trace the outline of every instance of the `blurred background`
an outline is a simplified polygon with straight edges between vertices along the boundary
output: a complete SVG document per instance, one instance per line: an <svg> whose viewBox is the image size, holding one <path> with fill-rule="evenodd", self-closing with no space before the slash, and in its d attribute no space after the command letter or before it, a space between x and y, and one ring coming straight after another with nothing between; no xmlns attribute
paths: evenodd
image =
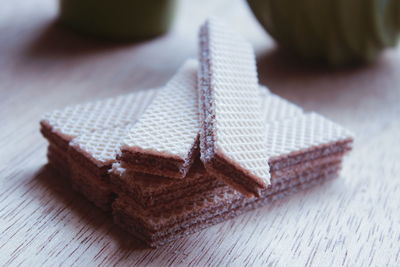
<svg viewBox="0 0 400 267"><path fill-rule="evenodd" d="M109 19L119 15L113 13L102 19L104 15L93 10L82 8L82 2L90 3L94 0L81 1L69 0L38 0L24 1L3 4L0 10L0 87L3 92L2 107L12 105L14 114L24 113L28 102L35 101L28 116L33 116L36 122L43 112L75 103L163 85L187 58L197 56L197 34L199 25L210 15L219 17L238 31L251 43L256 51L260 82L270 87L272 91L308 109L327 114L346 125L353 123L366 123L376 116L385 121L381 113L392 112L399 105L387 105L383 107L376 100L386 103L393 103L399 99L397 90L392 89L400 84L397 66L400 54L397 48L380 49L374 58L366 61L354 60L349 55L349 61L332 61L326 56L326 45L320 44L323 54L318 60L303 57L295 48L288 47L287 42L293 39L293 46L297 48L297 28L305 26L302 32L309 32L310 38L322 42L326 36L315 36L315 31L308 30L312 24L306 15L290 21L293 7L270 24L279 29L275 24L284 22L282 31L285 38L277 37L280 46L263 27L268 28L268 7L264 4L278 1L249 1L262 23L257 20L247 2L243 0L165 1L158 0L153 3L155 14L168 13L152 24L146 13L154 11L148 8L145 13L139 8L132 8L134 28L116 37L109 32L101 33L102 22L109 31L114 25ZM376 10L370 7L364 12L371 17L361 16L360 21L372 21L366 29L377 31L372 24ZM326 5L318 9L307 9L303 12L320 15L319 21L324 21L323 11L331 1L325 0ZM331 24L339 26L334 32L341 32L337 18L336 15L328 16L327 32ZM362 38L367 48L372 35L362 31ZM93 18L97 32L91 32L90 25L80 26ZM346 37L332 39L332 44L345 43ZM381 109L380 113L364 114L365 109ZM374 1L359 1L361 3L390 3L399 1ZM288 1L282 1L282 7L273 7L279 11L286 6ZM355 21L343 19L342 23L353 25ZM75 9L84 10L83 14L74 14ZM120 9L127 0L118 0ZM347 14L356 7L349 4ZM307 41L315 51L314 41ZM291 29L286 25L301 25ZM149 26L149 36L143 34ZM60 23L60 5L63 11ZM5 120L4 125L14 122ZM299 39L308 39L302 34ZM143 24L137 19L143 17ZM160 30L161 36L153 30ZM388 9L399 11L397 7ZM79 21L83 15L85 21ZM398 37L395 30L392 35ZM130 20L128 16L122 19ZM120 27L117 22L117 32ZM106 3L111 1L97 1Z"/></svg>
<svg viewBox="0 0 400 267"><path fill-rule="evenodd" d="M97 0L95 8L87 7L96 0L15 0L1 2L0 13L0 171L1 188L0 193L0 233L0 245L5 252L0 258L0 262L25 263L37 256L47 261L57 255L74 260L78 265L83 256L91 257L101 264L108 258L114 262L141 259L158 260L169 263L191 257L194 245L202 251L196 257L224 262L224 255L235 255L234 260L267 261L271 259L278 263L288 257L288 247L293 249L294 257L302 257L309 266L316 257L323 263L330 255L336 262L357 266L383 265L382 260L394 266L399 262L400 210L399 164L400 152L398 141L400 134L400 49L396 45L400 13L398 0L249 0L251 7L246 0L203 0L149 1L158 15L147 15L154 10L147 7L127 9L113 15L115 20L98 10L104 3L115 4L110 11L127 1L135 6L136 0ZM45 112L71 105L164 85L188 57L197 58L197 28L209 16L218 16L248 40L255 48L260 83L266 85L275 93L299 105L309 111L316 111L356 133L354 148L344 165L341 178L302 197L292 199L291 211L287 203L269 208L264 219L275 213L281 217L273 223L277 230L286 224L286 216L295 215L299 206L306 207L310 220L328 218L332 224L305 226L300 230L290 227L297 235L285 246L249 246L250 253L257 251L266 258L255 259L243 254L235 244L248 237L244 236L238 241L229 232L219 231L209 232L209 243L199 248L197 243L187 247L172 247L152 252L133 251L129 246L121 248L113 238L111 219L80 199L50 174L41 170L46 162L46 142L39 134L39 120ZM32 228L15 223L17 218L27 218ZM132 30L123 29L116 23L126 19ZM107 253L95 245L102 240L110 248ZM82 234L82 239L69 236L71 229ZM55 250L54 243L66 243L59 251ZM252 228L257 222L251 217L246 217ZM211 245L222 244L216 252ZM85 237L98 235L93 242ZM117 35L110 29L117 24ZM160 13L164 8L168 11L166 17ZM65 13L60 17L60 2ZM48 232L49 240L40 234ZM130 9L134 20L129 20ZM94 31L89 23L95 23ZM25 214L28 209L35 212Z"/></svg>

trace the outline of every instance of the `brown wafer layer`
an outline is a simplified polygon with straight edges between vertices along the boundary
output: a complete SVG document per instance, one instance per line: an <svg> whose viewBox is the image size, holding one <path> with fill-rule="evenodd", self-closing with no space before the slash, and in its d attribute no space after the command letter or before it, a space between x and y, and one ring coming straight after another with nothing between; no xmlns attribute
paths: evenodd
<svg viewBox="0 0 400 267"><path fill-rule="evenodd" d="M223 183L209 176L206 172L200 161L196 161L185 179L169 179L164 177L134 172L128 169L120 171L119 172L117 167L113 166L113 170L111 173L110 178L116 192L130 195L138 203L142 206L145 207L157 205L177 199L224 185Z"/></svg>
<svg viewBox="0 0 400 267"><path fill-rule="evenodd" d="M181 199L177 199L173 202L160 205L148 208L141 208L138 204L133 201L129 201L129 196L124 197L135 215L144 222L146 228L157 231L165 227L172 227L177 221L181 221L196 217L201 213L221 206L226 207L236 201L242 200L246 202L256 201L256 196L247 200L238 192L233 189L226 189L230 187L219 187L199 194L195 194ZM266 196L271 193L285 189L300 182L301 183L315 178L324 173L336 171L340 168L340 162L332 162L332 163L303 171L299 173L294 172L276 179L270 187L261 192L261 196ZM169 216L172 214L176 216Z"/></svg>
<svg viewBox="0 0 400 267"><path fill-rule="evenodd" d="M57 145L50 143L48 147L47 153L47 157L50 165L52 165L62 176L67 177L69 176L69 171L68 158L67 151L66 151L62 149Z"/></svg>
<svg viewBox="0 0 400 267"><path fill-rule="evenodd" d="M114 165L110 176L115 192L129 195L140 205L144 207L150 207L155 205L159 205L170 202L176 199L191 195L224 185L224 183L219 181L206 172L203 166L200 162L196 162L190 172L185 179L179 180L133 172L119 168L117 163ZM292 176L297 173L313 168L333 162L337 162L341 160L344 154L342 153L335 153L314 160L291 166L291 168L284 168L271 173L272 179L284 179L285 176Z"/></svg>
<svg viewBox="0 0 400 267"><path fill-rule="evenodd" d="M67 162L68 156L67 151L65 151L59 148L57 145L50 143L48 146L47 154L50 154L59 158L59 160L64 161L66 164Z"/></svg>
<svg viewBox="0 0 400 267"><path fill-rule="evenodd" d="M132 207L132 201L127 197L121 197L116 200L113 205L113 213L115 222L141 240L154 247L159 246L212 225L234 217L244 212L266 204L290 194L317 184L329 178L335 177L341 165L337 163L310 173L304 172L295 179L283 180L262 192L261 198L245 198L240 194L227 187L221 187L199 195L191 202L185 201L185 206L176 207L167 211L163 206L163 213L152 211L143 211L146 213L145 217L137 214L137 207Z"/></svg>
<svg viewBox="0 0 400 267"><path fill-rule="evenodd" d="M155 175L166 177L174 178L178 178L178 179L186 177L186 176L189 171L189 167L192 166L193 162L199 153L197 142L195 140L195 144L192 148L186 160L177 158L169 157L164 157L157 155L152 155L148 153L133 151L122 149L122 154L117 158L121 160L122 167L131 169L132 171Z"/></svg>
<svg viewBox="0 0 400 267"><path fill-rule="evenodd" d="M291 152L291 153L273 157L269 159L269 164L271 172L287 168L290 168L296 165L300 165L314 160L316 159L334 154L340 154L344 155L352 149L353 138L348 138L346 139L320 145L315 147L312 147L298 151Z"/></svg>
<svg viewBox="0 0 400 267"><path fill-rule="evenodd" d="M52 131L50 125L44 121L40 122L41 127L40 131L44 137L48 140L49 144L48 149L47 156L49 164L60 174L65 177L69 176L69 169L67 159L67 153L69 146L69 141L55 132Z"/></svg>
<svg viewBox="0 0 400 267"><path fill-rule="evenodd" d="M116 160L117 149L120 143L120 137L124 135L129 125L126 126L116 127L109 129L96 130L84 133L72 140L69 145L68 156L68 161L72 170L72 179L75 188L98 206L105 210L109 210L114 197L113 189L110 183L109 174L109 170L111 166Z"/></svg>
<svg viewBox="0 0 400 267"><path fill-rule="evenodd" d="M80 193L84 196L95 205L103 210L108 211L111 209L111 204L115 198L115 194L112 189L111 185L104 180L108 180L97 175L93 173L83 165L73 160L69 160L71 174L70 178L74 189Z"/></svg>
<svg viewBox="0 0 400 267"><path fill-rule="evenodd" d="M298 174L302 172L319 168L322 166L328 166L334 163L341 162L346 152L337 152L339 153L334 153L318 158L288 167L275 170L271 173L271 179L274 183L278 179L285 179L285 177L290 177L294 174ZM270 167L274 168L274 163L271 163Z"/></svg>
<svg viewBox="0 0 400 267"><path fill-rule="evenodd" d="M162 175L167 177L180 179L185 177L189 170L196 156L198 137L199 125L197 113L197 61L188 59L182 66L173 77L165 86L154 99L137 123L131 127L123 140L121 150L122 155L121 160L134 170L155 175Z"/></svg>
<svg viewBox="0 0 400 267"><path fill-rule="evenodd" d="M71 136L63 135L62 133L55 131L53 131L51 126L45 121L41 121L40 124L41 126L40 131L44 137L48 140L49 143L55 145L61 149L62 150L67 151L68 149L69 142L70 140L71 142L72 138Z"/></svg>
<svg viewBox="0 0 400 267"><path fill-rule="evenodd" d="M68 157L69 161L74 161L72 162L79 163L80 168L86 170L91 173L93 174L91 175L98 177L99 180L102 180L106 182L109 182L108 170L111 168L111 164L101 164L93 160L87 155L76 147L70 146L69 150L68 151Z"/></svg>
<svg viewBox="0 0 400 267"><path fill-rule="evenodd" d="M48 162L49 166L53 169L60 175L65 178L69 177L69 168L68 164L64 161L60 159L61 157L53 152L49 150L47 154Z"/></svg>
<svg viewBox="0 0 400 267"><path fill-rule="evenodd" d="M312 161L333 155L337 155L341 157L347 152L351 150L352 138L331 143L320 145L320 146L293 152L279 157L271 158L268 163L271 172L271 176L278 171L290 168L304 168L304 164L310 164ZM249 197L253 194L246 194L249 190L254 193L259 192L255 195L259 197L260 185L254 180L249 180L245 178L240 170L235 169L235 166L226 162L224 158L217 155L215 155L213 159L206 166L207 172L220 179L245 195Z"/></svg>
<svg viewBox="0 0 400 267"><path fill-rule="evenodd" d="M265 187L262 185L255 179L251 179L242 171L238 168L231 162L217 154L215 154L213 158L208 161L205 165L208 173L220 180L229 185L236 190L241 192L244 195L248 197L256 196L260 196L259 193L260 189Z"/></svg>

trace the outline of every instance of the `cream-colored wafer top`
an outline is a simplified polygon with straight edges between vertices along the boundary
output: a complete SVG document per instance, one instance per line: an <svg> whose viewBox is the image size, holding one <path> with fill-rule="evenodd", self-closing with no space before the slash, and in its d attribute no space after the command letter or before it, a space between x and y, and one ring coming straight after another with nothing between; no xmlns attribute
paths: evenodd
<svg viewBox="0 0 400 267"><path fill-rule="evenodd" d="M198 64L196 60L188 60L175 75L157 95L146 111L136 124L132 127L123 142L124 149L186 160L197 139L199 128L197 100L197 72Z"/></svg>
<svg viewBox="0 0 400 267"><path fill-rule="evenodd" d="M98 165L104 165L113 163L116 159L117 154L121 145L122 140L125 136L131 126L132 125L128 125L120 126L104 129L100 129L90 132L83 133L71 141L70 145L82 153L87 157L93 160L94 163Z"/></svg>
<svg viewBox="0 0 400 267"><path fill-rule="evenodd" d="M217 154L241 169L259 182L268 185L270 177L264 134L265 122L263 118L260 93L259 89L254 51L249 43L217 19L211 17L200 29L200 55L199 90L201 111L202 115L201 120L205 124L201 133L201 155L203 162L207 162Z"/></svg>
<svg viewBox="0 0 400 267"><path fill-rule="evenodd" d="M265 123L288 118L293 118L299 115L303 114L303 109L298 106L279 96L271 93L265 93L264 88L265 87L261 87L261 92L262 90L263 97L261 97L261 105L262 121Z"/></svg>
<svg viewBox="0 0 400 267"><path fill-rule="evenodd" d="M123 126L104 128L97 128L89 132L82 132L69 143L90 158L94 159L99 164L107 164L115 160L116 156L120 149L122 143L127 134L129 134L134 123ZM266 124L278 121L292 118L293 116L302 114L302 110L295 105L269 92L262 86L260 86L260 91L262 98L262 105L263 117ZM274 106L274 112L270 112L270 107ZM136 109L137 104L132 105L132 109ZM161 93L163 89L159 89L158 92Z"/></svg>
<svg viewBox="0 0 400 267"><path fill-rule="evenodd" d="M45 114L42 120L51 126L53 131L56 131L67 137L71 138L75 137L84 132L126 125L137 120L150 102L157 91L156 89L147 89L145 90L136 92L111 98L91 102L68 107Z"/></svg>
<svg viewBox="0 0 400 267"><path fill-rule="evenodd" d="M324 145L333 144L336 142L353 138L353 134L349 131L335 123L315 113L307 113L309 114L298 115L290 119L276 121L266 124L265 133L266 141L266 145L268 149L268 157L271 158L287 155L310 149Z"/></svg>

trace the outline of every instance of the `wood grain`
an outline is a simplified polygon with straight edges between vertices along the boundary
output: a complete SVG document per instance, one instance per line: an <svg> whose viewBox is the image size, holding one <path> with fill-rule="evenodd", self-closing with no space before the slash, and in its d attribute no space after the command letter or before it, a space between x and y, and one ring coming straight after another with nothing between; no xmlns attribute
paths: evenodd
<svg viewBox="0 0 400 267"><path fill-rule="evenodd" d="M332 70L302 65L275 48L273 43L256 22L243 1L181 1L177 18L171 33L158 38L134 44L111 44L76 35L54 24L57 8L55 0L2 1L0 12L0 252L0 266L105 266L144 265L163 266L167 265L256 266L397 266L400 261L400 142L400 50L386 51L376 64L339 70ZM39 133L38 122L44 112L67 105L161 85L167 81L187 57L196 57L197 26L210 14L221 16L245 35L257 50L260 79L276 93L308 109L317 111L353 130L357 135L353 153L347 158L340 178L200 232L157 250L142 248L136 241L114 226L110 217L100 211L74 192L62 179L45 167L46 143Z"/></svg>

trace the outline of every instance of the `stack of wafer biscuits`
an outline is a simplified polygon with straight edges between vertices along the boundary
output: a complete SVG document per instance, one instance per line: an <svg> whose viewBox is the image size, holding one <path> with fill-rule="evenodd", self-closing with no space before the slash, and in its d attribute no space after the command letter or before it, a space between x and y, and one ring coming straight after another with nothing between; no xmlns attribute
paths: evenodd
<svg viewBox="0 0 400 267"><path fill-rule="evenodd" d="M68 107L45 114L40 123L41 127L41 132L45 138L49 141L48 154L48 159L52 166L61 171L59 174L68 175L67 153L69 146L69 141L83 133L97 131L102 129L131 124L135 122L144 110L156 92L156 90L148 90L145 92L139 92L107 99L87 103Z"/></svg>
<svg viewBox="0 0 400 267"><path fill-rule="evenodd" d="M49 164L63 176L69 177L75 188L102 209L109 210L112 197L112 193L108 181L108 170L115 159L115 153L110 152L110 145L114 142L118 141L108 139L107 133L114 131L120 131L127 128L136 122L156 93L155 88L141 92L139 92L98 101L72 106L45 114L40 123L41 127L41 132L49 143L47 155ZM105 149L95 150L94 152L93 148L99 146Z"/></svg>
<svg viewBox="0 0 400 267"><path fill-rule="evenodd" d="M201 28L199 61L189 59L163 88L149 90L67 108L47 114L41 122L41 133L49 140L48 157L50 165L69 178L75 189L100 208L112 212L114 222L151 247L157 247L270 202L337 176L344 156L351 148L353 140L351 132L315 113L306 113L299 107L270 92L267 88L258 85L254 54L249 44L217 19L210 19Z"/></svg>

